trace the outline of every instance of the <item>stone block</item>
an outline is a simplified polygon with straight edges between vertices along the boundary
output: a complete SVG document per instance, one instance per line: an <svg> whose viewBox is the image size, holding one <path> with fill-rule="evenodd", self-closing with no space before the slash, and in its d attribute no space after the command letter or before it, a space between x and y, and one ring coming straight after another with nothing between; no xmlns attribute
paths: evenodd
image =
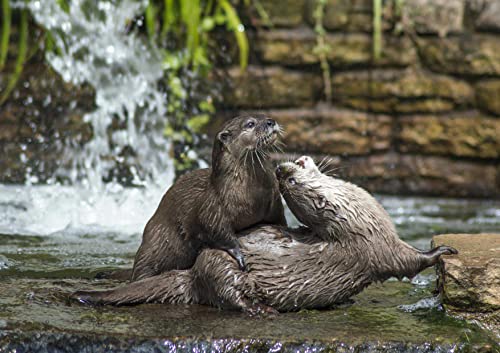
<svg viewBox="0 0 500 353"><path fill-rule="evenodd" d="M497 0L467 0L466 2L470 11L470 15L474 20L474 24L475 28L479 30L487 31L500 32L500 2Z"/></svg>
<svg viewBox="0 0 500 353"><path fill-rule="evenodd" d="M499 335L500 331L500 234L446 234L433 237L433 245L437 246L445 244L454 247L460 252L456 255L443 257L437 269L438 275L438 288L442 296L444 305L453 312L464 313L467 318L476 320Z"/></svg>
<svg viewBox="0 0 500 353"><path fill-rule="evenodd" d="M477 112L469 113L455 113L445 116L429 116L421 115L401 117L398 121L400 128L397 135L399 150L405 153L433 154L477 158L500 158L500 119L490 118L483 116Z"/></svg>
<svg viewBox="0 0 500 353"><path fill-rule="evenodd" d="M287 109L258 111L274 118L285 130L283 138L287 151L303 154L320 153L334 155L360 155L389 149L391 141L391 134L392 118L386 115L374 115L329 107L317 107L313 109Z"/></svg>
<svg viewBox="0 0 500 353"><path fill-rule="evenodd" d="M325 39L330 49L326 56L334 69L357 66L389 66L403 67L415 63L417 59L416 51L407 37L389 35L383 36L383 48L381 58L374 63L372 55L372 37L368 34L328 34ZM302 29L288 30L259 31L256 45L256 49L262 61L266 62L292 66L297 65L319 64L318 56L313 52L316 44L316 35L311 29Z"/></svg>
<svg viewBox="0 0 500 353"><path fill-rule="evenodd" d="M500 80L487 80L478 82L475 87L476 99L476 103L478 108L485 111L492 113L500 117Z"/></svg>
<svg viewBox="0 0 500 353"><path fill-rule="evenodd" d="M425 65L434 71L458 75L477 76L496 76L500 75L500 41L497 36L493 35L477 34L478 35L463 34L465 35L442 38L434 37L421 37L417 39L420 56Z"/></svg>
<svg viewBox="0 0 500 353"><path fill-rule="evenodd" d="M459 108L472 106L474 98L474 92L468 83L462 80L446 76L410 68L405 70L382 70L382 69L335 73L332 78L333 92L334 99L341 104L355 109L386 113L439 112L444 112Z"/></svg>
<svg viewBox="0 0 500 353"><path fill-rule="evenodd" d="M427 34L437 34L442 37L446 36L449 33L461 32L463 30L464 14L464 10L465 4L463 0L406 0L404 3L404 12L411 24L413 29L418 33Z"/></svg>
<svg viewBox="0 0 500 353"><path fill-rule="evenodd" d="M347 165L342 176L373 191L398 195L411 194L434 196L463 197L481 197L494 198L500 196L500 186L497 181L498 173L496 162L476 162L436 156L404 155L393 153L386 153L360 157L352 157L344 160L342 165Z"/></svg>
<svg viewBox="0 0 500 353"><path fill-rule="evenodd" d="M267 0L259 0L262 7L268 16L272 26L283 27L291 27L299 25L303 21L304 6L305 0L289 0L285 1ZM257 14L259 24L263 24L259 14Z"/></svg>
<svg viewBox="0 0 500 353"><path fill-rule="evenodd" d="M236 67L229 69L228 74L230 82L230 87L224 90L224 105L233 107L258 109L261 108L280 107L311 106L317 99L321 93L322 83L320 76L313 73L309 73L284 69L280 67L258 67L252 66L243 71Z"/></svg>
<svg viewBox="0 0 500 353"><path fill-rule="evenodd" d="M323 25L327 30L334 31L365 32L371 32L373 27L372 0L327 0L324 10L323 21ZM305 6L305 19L310 26L314 27L315 21L313 14L317 5L317 0L307 0ZM384 28L389 28L391 24L387 21L383 21ZM390 5L386 2L386 7Z"/></svg>

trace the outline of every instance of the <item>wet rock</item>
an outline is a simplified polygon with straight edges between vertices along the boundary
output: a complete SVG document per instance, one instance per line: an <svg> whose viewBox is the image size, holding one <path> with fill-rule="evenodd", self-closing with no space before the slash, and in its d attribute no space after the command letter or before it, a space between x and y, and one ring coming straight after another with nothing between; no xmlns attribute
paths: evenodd
<svg viewBox="0 0 500 353"><path fill-rule="evenodd" d="M377 62L373 62L372 55L373 47L371 35L359 33L355 34L329 34L325 37L330 49L327 56L330 63L336 68L371 65L378 66L390 66L402 67L407 66L417 61L416 50L407 38L389 35L383 37L383 47L382 56ZM258 31L257 51L264 62L279 63L286 65L307 65L319 63L318 56L314 54L314 48L316 44L316 36L312 30L306 29L288 30Z"/></svg>
<svg viewBox="0 0 500 353"><path fill-rule="evenodd" d="M303 12L304 6L304 0L290 0L286 1L264 0L260 0L260 3L265 11L272 25L275 26L291 27L299 25L302 21ZM256 16L259 18L261 16Z"/></svg>
<svg viewBox="0 0 500 353"><path fill-rule="evenodd" d="M367 156L346 158L342 162L345 168L342 176L373 191L392 194L414 194L434 196L446 195L452 197L483 197L494 198L500 196L500 185L498 185L497 162L482 163L435 156L405 155L394 153Z"/></svg>
<svg viewBox="0 0 500 353"><path fill-rule="evenodd" d="M287 150L298 153L305 151L316 153L325 153L333 155L348 154L354 155L365 154L376 151L388 150L390 146L392 119L386 115L372 115L365 113L320 106L313 109L298 109L268 110L259 112L267 114L277 120L285 129L283 140L287 146Z"/></svg>
<svg viewBox="0 0 500 353"><path fill-rule="evenodd" d="M30 334L6 331L5 333L0 333L0 350L7 352L45 352L62 351L70 353L77 352L111 353L116 352L177 352L181 353L200 352L280 352L284 353L301 352L359 352L372 352L387 353L422 352L430 353L447 352L465 352L471 349L486 352L492 352L492 346L488 343L477 344L455 343L434 343L376 342L356 343L350 344L336 340L329 342L267 339L263 338L250 338L246 339L234 338L186 337L153 338L133 337L115 335L98 335L74 333L40 332Z"/></svg>
<svg viewBox="0 0 500 353"><path fill-rule="evenodd" d="M448 33L461 32L463 28L462 27L464 15L464 0L412 0L404 2L404 11L409 20L412 24L412 28L418 33L427 34L437 34L442 37L446 36Z"/></svg>
<svg viewBox="0 0 500 353"><path fill-rule="evenodd" d="M435 74L425 71L410 68L405 70L384 70L380 69L369 71L343 72L333 75L332 80L334 99L343 105L357 109L386 113L395 112L400 113L423 112L444 112L459 108L467 107L472 105L474 94L472 88L465 81L442 75Z"/></svg>
<svg viewBox="0 0 500 353"><path fill-rule="evenodd" d="M477 320L500 336L500 234L446 234L433 237L433 244L436 246L444 244L455 247L460 254L442 258L437 270L438 274L438 288L442 294L444 306L456 313L464 313L467 318Z"/></svg>
<svg viewBox="0 0 500 353"><path fill-rule="evenodd" d="M500 2L496 0L467 0L466 2L471 12L471 15L474 19L474 24L476 29L488 31L493 31L500 32Z"/></svg>
<svg viewBox="0 0 500 353"><path fill-rule="evenodd" d="M478 82L475 87L476 99L476 103L478 108L500 116L500 80L487 80Z"/></svg>
<svg viewBox="0 0 500 353"><path fill-rule="evenodd" d="M268 67L264 68L252 66L243 71L236 67L228 70L230 82L230 87L224 91L224 103L229 106L247 108L255 108L309 106L315 102L320 94L322 83L320 76L313 73L308 73L284 69L280 67Z"/></svg>
<svg viewBox="0 0 500 353"><path fill-rule="evenodd" d="M426 154L436 154L463 157L488 158L500 158L500 119L486 117L477 112L469 113L455 113L443 116L409 116L398 119L400 129L398 134L399 150L404 153L411 152Z"/></svg>
<svg viewBox="0 0 500 353"><path fill-rule="evenodd" d="M500 42L496 36L483 34L477 35L463 34L465 35L444 38L432 37L421 37L417 40L419 52L424 64L434 71L460 75L500 75Z"/></svg>

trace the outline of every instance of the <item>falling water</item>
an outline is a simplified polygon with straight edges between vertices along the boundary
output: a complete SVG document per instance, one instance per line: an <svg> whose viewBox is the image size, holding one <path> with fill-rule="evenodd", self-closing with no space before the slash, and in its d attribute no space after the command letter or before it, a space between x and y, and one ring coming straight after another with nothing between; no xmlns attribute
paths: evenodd
<svg viewBox="0 0 500 353"><path fill-rule="evenodd" d="M64 157L66 168L56 173L72 180L72 186L55 185L55 178L44 186L26 186L20 187L0 186L0 206L6 217L0 221L0 231L11 233L26 233L45 234L66 230L83 230L95 224L108 229L128 233L139 233L157 205L160 197L173 180L173 164L168 152L169 145L163 133L167 119L167 95L158 89L157 81L163 76L162 59L158 48L133 32L127 34L127 27L145 8L147 1L124 0L120 1L104 1L72 0L67 14L58 4L56 0L40 0L27 2L16 2L14 6L27 6L38 23L54 34L60 54L48 53L46 59L65 81L78 85L89 84L94 88L96 110L84 116L84 120L92 125L94 138L83 147L67 147ZM128 165L133 177L132 183L143 188L125 188L117 183L102 183L103 179L118 162ZM110 137L108 131L113 119L117 119L125 129L113 131ZM121 150L132 146L134 157L121 157Z"/></svg>
<svg viewBox="0 0 500 353"><path fill-rule="evenodd" d="M48 53L47 58L52 67L60 74L65 81L78 85L88 82L95 89L97 109L83 118L92 124L94 137L81 151L70 150L67 157L73 161L73 167L70 174L73 183L81 179L92 187L100 187L102 178L113 166L123 148L131 146L136 154L136 159L145 170L147 175L154 180L169 181L171 176L164 172L171 169L171 164L168 158L167 144L163 135L166 118L166 94L158 90L157 83L162 76L162 61L158 49L133 33L126 33L127 24L143 11L148 2L127 0L118 2L99 1L95 5L85 0L72 0L68 13L62 10L55 0L29 1L29 7L37 22L53 33L63 33L56 37L57 45L61 50L59 54ZM109 140L107 131L114 117L126 125L126 129L114 132ZM140 185L144 180L137 173L136 169L131 167L135 183Z"/></svg>

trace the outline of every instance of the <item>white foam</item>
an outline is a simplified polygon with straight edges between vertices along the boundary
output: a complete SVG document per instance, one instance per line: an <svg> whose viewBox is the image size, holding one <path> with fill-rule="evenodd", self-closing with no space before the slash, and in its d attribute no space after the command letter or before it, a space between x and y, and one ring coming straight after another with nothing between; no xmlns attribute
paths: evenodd
<svg viewBox="0 0 500 353"><path fill-rule="evenodd" d="M118 185L109 186L104 192L90 193L88 189L82 186L43 185L29 186L0 185L0 233L9 234L44 235L62 232L66 235L96 234L112 232L124 237L141 233L147 221L154 212L160 200L168 185L162 188L155 185L148 188L124 188Z"/></svg>

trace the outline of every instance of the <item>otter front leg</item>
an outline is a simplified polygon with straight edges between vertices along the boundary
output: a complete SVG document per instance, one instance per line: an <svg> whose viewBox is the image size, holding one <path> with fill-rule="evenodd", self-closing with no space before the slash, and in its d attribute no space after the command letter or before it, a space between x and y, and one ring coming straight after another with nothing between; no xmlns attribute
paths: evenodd
<svg viewBox="0 0 500 353"><path fill-rule="evenodd" d="M220 249L225 251L235 259L241 271L245 271L246 266L243 254L241 253L239 241L234 233L228 230L227 231L228 227L224 227L224 228L217 230L211 235L209 243L209 247L215 249Z"/></svg>

